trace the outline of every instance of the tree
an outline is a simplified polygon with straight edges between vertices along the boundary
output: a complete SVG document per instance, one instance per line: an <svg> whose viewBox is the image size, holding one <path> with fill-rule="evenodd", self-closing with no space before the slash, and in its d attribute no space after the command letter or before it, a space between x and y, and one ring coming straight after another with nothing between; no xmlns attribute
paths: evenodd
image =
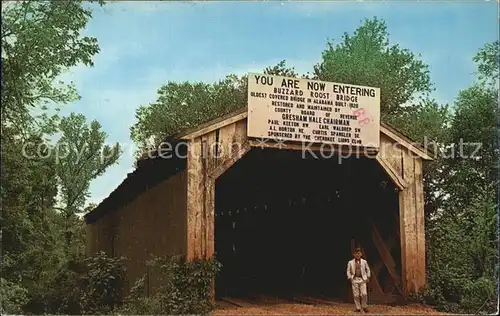
<svg viewBox="0 0 500 316"><path fill-rule="evenodd" d="M45 287L64 261L63 244L63 222L60 214L54 211L55 198L58 191L55 161L50 158L51 151L45 136L55 132L57 117L50 117L46 111L50 103L58 106L78 98L74 86L56 82L59 75L69 68L78 64L92 65L92 58L99 50L96 39L80 35L91 16L91 9L83 7L85 1L16 1L2 8L2 23L1 38L2 42L1 121L1 198L2 284L7 283L14 292L2 297L17 297L19 293L26 293L30 306L44 305L40 298L46 291ZM9 302L2 301L2 307L9 306L7 312L23 310L25 301L16 300Z"/></svg>
<svg viewBox="0 0 500 316"><path fill-rule="evenodd" d="M183 129L196 126L202 123L224 115L247 105L247 89L248 83L246 75L239 77L232 73L216 83L210 84L198 82L194 83L186 82L181 83L169 82L158 90L158 98L156 102L148 105L141 105L136 112L137 123L131 127L131 137L139 147L140 154L159 145L167 135L171 135ZM263 73L268 74L295 77L299 76L294 69L286 66L284 59L274 66L267 67Z"/></svg>
<svg viewBox="0 0 500 316"><path fill-rule="evenodd" d="M283 60L277 64L273 66L270 66L264 69L264 73L269 75L273 75L289 77L299 77L298 72L297 74L293 66L292 68L286 66L286 62L287 61Z"/></svg>
<svg viewBox="0 0 500 316"><path fill-rule="evenodd" d="M450 144L446 158L441 160L440 172L444 175L439 188L447 197L441 204L438 213L426 223L428 229L429 277L430 293L433 297L454 303L462 311L476 313L485 311L492 312L497 305L498 257L498 242L497 221L495 201L499 155L497 127L498 117L498 88L491 84L497 78L489 77L495 74L493 69L484 67L497 58L491 44L487 44L474 58L478 65L478 81L460 92L454 104L454 110L449 125L447 138Z"/></svg>
<svg viewBox="0 0 500 316"><path fill-rule="evenodd" d="M81 36L81 31L87 23L91 16L91 10L83 7L84 1L19 1L8 6L2 13L2 95L1 99L2 123L14 124L19 127L31 118L30 109L50 103L63 104L78 98L73 85L66 85L61 82L55 83L59 75L70 67L82 63L88 66L93 66L92 56L98 53L99 49L96 38Z"/></svg>
<svg viewBox="0 0 500 316"><path fill-rule="evenodd" d="M442 189L447 175L444 171L444 165L446 164L447 150L447 145L450 142L449 135L452 113L447 105L440 105L434 100L424 100L417 104L407 107L406 111L397 117L388 117L386 122L392 125L406 134L409 138L418 142L434 156L434 160L426 163L423 171L424 175L425 212L427 219L436 213L446 197Z"/></svg>
<svg viewBox="0 0 500 316"><path fill-rule="evenodd" d="M346 33L342 37L343 41L336 45L330 40L322 54L322 61L314 67L314 77L320 80L377 87L381 88L381 113L382 117L399 114L403 110L402 105L411 102L418 94L425 95L432 90L428 67L414 53L397 45L390 45L389 41L386 23L382 20L375 18L365 20L363 25L356 30L352 36Z"/></svg>
<svg viewBox="0 0 500 316"><path fill-rule="evenodd" d="M116 163L121 153L120 145L117 142L114 146L105 145L106 133L101 131L101 126L95 119L88 126L84 115L73 113L67 117L62 118L59 127L59 129L62 134L55 147L57 149L54 153L55 165L55 170L61 190L61 197L63 206L62 211L67 222L68 226L66 233L67 244L70 244L72 233L70 229L69 221L76 215L83 212L84 205L89 192L90 181L103 174L108 167Z"/></svg>
<svg viewBox="0 0 500 316"><path fill-rule="evenodd" d="M228 113L246 104L246 82L234 75L229 75L222 80L213 84L185 82L181 83L169 82L158 90L158 98L155 103L140 106L136 112L137 123L131 129L131 137L141 150L147 150L161 143L165 136L178 132L183 129L196 126L201 123L211 119Z"/></svg>
<svg viewBox="0 0 500 316"><path fill-rule="evenodd" d="M478 76L480 80L484 83L489 84L498 88L499 71L500 63L500 43L497 39L497 41L491 43L487 43L478 53L473 59L478 65Z"/></svg>
<svg viewBox="0 0 500 316"><path fill-rule="evenodd" d="M450 130L450 140L452 144L450 155L455 156L447 162L447 189L453 204L465 206L469 204L480 191L487 190L496 180L497 175L498 153L497 125L498 115L498 93L492 89L476 84L460 92L455 104L455 111Z"/></svg>

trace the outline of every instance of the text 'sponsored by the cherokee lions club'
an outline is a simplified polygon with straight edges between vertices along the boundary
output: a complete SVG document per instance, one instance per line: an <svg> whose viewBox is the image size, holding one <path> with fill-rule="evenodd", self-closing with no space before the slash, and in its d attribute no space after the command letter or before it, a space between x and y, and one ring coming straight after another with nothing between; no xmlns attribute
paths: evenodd
<svg viewBox="0 0 500 316"><path fill-rule="evenodd" d="M379 148L380 116L380 89L378 88L312 80L292 78L259 74L248 74L248 136L257 138L315 143L324 143L340 145L359 146L375 148Z"/></svg>

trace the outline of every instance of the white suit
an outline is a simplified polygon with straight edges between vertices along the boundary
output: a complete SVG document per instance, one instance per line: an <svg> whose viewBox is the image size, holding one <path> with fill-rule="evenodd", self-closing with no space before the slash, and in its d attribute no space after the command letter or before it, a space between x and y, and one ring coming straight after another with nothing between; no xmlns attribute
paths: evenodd
<svg viewBox="0 0 500 316"><path fill-rule="evenodd" d="M367 287L366 285L371 274L370 269L366 260L360 258L360 265L361 277L355 277L356 266L356 262L354 258L352 260L348 262L347 269L347 278L351 281L355 305L357 310L359 310L362 308L367 308Z"/></svg>

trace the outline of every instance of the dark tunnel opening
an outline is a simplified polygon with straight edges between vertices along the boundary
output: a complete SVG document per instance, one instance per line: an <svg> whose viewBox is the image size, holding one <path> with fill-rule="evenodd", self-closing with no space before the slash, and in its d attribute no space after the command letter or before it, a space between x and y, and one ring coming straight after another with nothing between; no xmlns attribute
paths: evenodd
<svg viewBox="0 0 500 316"><path fill-rule="evenodd" d="M397 197L392 184L374 159L356 157L340 160L335 156L325 159L304 158L302 151L254 148L217 180L215 195L215 244L216 258L224 265L215 283L216 297L264 294L288 297L295 295L310 295L332 297L344 300L349 297L350 286L346 278L346 263L352 258L351 251L353 240L368 245L371 240L371 224L374 219L383 217L385 212L393 212Z"/></svg>

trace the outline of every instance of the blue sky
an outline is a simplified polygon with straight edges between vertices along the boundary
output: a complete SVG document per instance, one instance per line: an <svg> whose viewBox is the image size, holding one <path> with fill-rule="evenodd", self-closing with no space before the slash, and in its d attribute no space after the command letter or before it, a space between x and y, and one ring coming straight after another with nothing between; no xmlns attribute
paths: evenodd
<svg viewBox="0 0 500 316"><path fill-rule="evenodd" d="M284 59L300 73L311 71L314 64L319 62L328 39L339 40L344 32L352 33L364 18L379 17L387 22L390 41L421 55L422 60L430 66L431 77L436 89L434 97L442 103L452 103L458 92L473 82L475 66L471 59L483 45L498 38L498 13L496 1L388 1L384 3L352 1L310 1L298 2L290 1L242 2L230 1L186 3L181 2L127 1L109 4L96 10L84 33L98 39L102 51L94 58L94 68L75 67L67 76L74 81L82 99L65 107L62 113L77 112L85 114L88 119L97 119L108 134L108 142L121 142L124 146L124 153L119 162L91 184L91 202L99 202L110 194L132 170L134 148L129 136L130 126L134 124L136 107L155 101L157 88L168 81L198 81L213 82L230 73L260 72L265 68Z"/></svg>

